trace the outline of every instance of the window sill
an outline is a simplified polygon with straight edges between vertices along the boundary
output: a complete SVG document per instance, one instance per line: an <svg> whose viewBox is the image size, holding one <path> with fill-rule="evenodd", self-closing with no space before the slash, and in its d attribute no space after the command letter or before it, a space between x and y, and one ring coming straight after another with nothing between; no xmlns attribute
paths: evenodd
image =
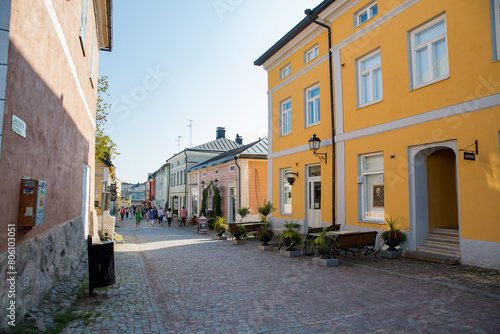
<svg viewBox="0 0 500 334"><path fill-rule="evenodd" d="M321 122L317 122L315 123L307 124L306 127L307 128L321 124L319 123Z"/></svg>
<svg viewBox="0 0 500 334"><path fill-rule="evenodd" d="M410 91L418 90L418 89L434 84L445 80L450 78L449 74L448 76L443 77L432 80L420 85L413 87Z"/></svg>
<svg viewBox="0 0 500 334"><path fill-rule="evenodd" d="M361 109L369 106L383 102L383 99L379 99L381 100L377 100L361 105L358 106L357 109Z"/></svg>
<svg viewBox="0 0 500 334"><path fill-rule="evenodd" d="M285 216L292 216L292 214L290 213L284 213L280 212L280 215Z"/></svg>
<svg viewBox="0 0 500 334"><path fill-rule="evenodd" d="M370 220L366 220L360 219L362 220L358 220L358 223L368 223L372 224L385 225L385 222L384 221Z"/></svg>
<svg viewBox="0 0 500 334"><path fill-rule="evenodd" d="M287 133L283 134L284 133L280 134L280 138L281 137L287 136L292 134L292 132Z"/></svg>

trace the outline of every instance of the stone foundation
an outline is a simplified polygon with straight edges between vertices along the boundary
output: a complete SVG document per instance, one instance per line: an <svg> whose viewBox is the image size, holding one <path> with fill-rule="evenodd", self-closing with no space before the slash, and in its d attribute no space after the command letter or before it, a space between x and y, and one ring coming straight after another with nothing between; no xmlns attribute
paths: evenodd
<svg viewBox="0 0 500 334"><path fill-rule="evenodd" d="M75 219L55 227L46 234L16 246L16 256L15 271L17 272L15 284L16 290L15 294L16 322L20 320L25 313L40 303L48 292L58 282L68 277L77 266L86 250L86 243L81 216ZM0 292L0 305L9 305L11 299L8 297L7 276L8 269L7 264L7 252L0 254L0 282L2 282ZM7 309L3 306L0 310L0 332L4 331L8 325L3 319L7 319Z"/></svg>

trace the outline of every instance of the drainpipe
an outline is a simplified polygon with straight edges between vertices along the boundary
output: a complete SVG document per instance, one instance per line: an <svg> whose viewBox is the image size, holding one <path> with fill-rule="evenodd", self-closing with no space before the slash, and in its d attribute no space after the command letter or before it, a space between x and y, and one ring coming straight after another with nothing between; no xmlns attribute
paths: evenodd
<svg viewBox="0 0 500 334"><path fill-rule="evenodd" d="M334 224L336 215L335 214L336 198L335 193L336 163L335 129L334 110L333 87L333 79L331 43L331 28L327 25L315 20L319 16L313 13L311 9L306 9L305 12L308 20L325 28L328 30L328 41L329 63L330 95L331 136L332 138L332 224Z"/></svg>
<svg viewBox="0 0 500 334"><path fill-rule="evenodd" d="M241 168L238 164L237 162L238 158L236 155L234 158L236 166L238 167L238 209L241 209Z"/></svg>

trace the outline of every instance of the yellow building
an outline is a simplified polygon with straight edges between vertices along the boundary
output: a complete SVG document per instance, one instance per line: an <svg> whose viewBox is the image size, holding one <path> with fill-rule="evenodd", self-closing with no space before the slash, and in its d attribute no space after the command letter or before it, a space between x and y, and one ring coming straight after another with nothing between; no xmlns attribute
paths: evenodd
<svg viewBox="0 0 500 334"><path fill-rule="evenodd" d="M334 219L346 229L365 230L382 230L386 217L399 217L401 227L408 235L407 256L419 257L432 253L457 259L463 263L500 269L500 229L495 208L500 201L500 28L499 1L414 0L342 1L328 0L321 3L308 14L314 23L306 17L254 63L268 71L269 127L269 196L280 209L273 215L275 223L297 218L307 227L331 223ZM319 23L331 28L331 61L333 76L334 120L330 115L328 30ZM313 134L322 139L318 153L327 153L326 163L319 162L307 145ZM288 186L285 177L288 172L300 173L293 186ZM332 128L335 128L335 154L332 160Z"/></svg>
<svg viewBox="0 0 500 334"><path fill-rule="evenodd" d="M106 198L105 187L110 185L116 182L115 168L111 161L100 158L96 160L95 173L95 203L94 205L97 215L102 215L104 209L113 212L115 208L113 203L110 199L109 193ZM117 201L120 197L121 182L119 187L117 184Z"/></svg>

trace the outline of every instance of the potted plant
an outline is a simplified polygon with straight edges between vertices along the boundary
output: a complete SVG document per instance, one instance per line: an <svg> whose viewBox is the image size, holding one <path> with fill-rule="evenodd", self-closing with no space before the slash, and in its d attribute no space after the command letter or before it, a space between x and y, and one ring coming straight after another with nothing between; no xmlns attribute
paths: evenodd
<svg viewBox="0 0 500 334"><path fill-rule="evenodd" d="M241 237L245 235L246 235L246 230L245 226L241 225L233 224L229 229L229 231L233 237L237 240L241 240Z"/></svg>
<svg viewBox="0 0 500 334"><path fill-rule="evenodd" d="M388 247L388 251L397 251L396 247L400 245L400 244L404 244L407 240L406 234L401 231L398 226L399 222L399 217L393 218L388 216L385 220L387 227L385 230L383 230L380 236L385 242Z"/></svg>
<svg viewBox="0 0 500 334"><path fill-rule="evenodd" d="M219 217L215 217L215 221L213 225L214 229L216 232L216 236L219 237L224 237L224 233L229 229L229 227L225 222L226 218L225 217L217 216Z"/></svg>
<svg viewBox="0 0 500 334"><path fill-rule="evenodd" d="M314 239L314 244L316 245L318 252L318 257L324 259L329 259L331 255L332 251L333 242L332 238L327 237L326 232L327 234L327 226L325 226L319 236Z"/></svg>
<svg viewBox="0 0 500 334"><path fill-rule="evenodd" d="M245 207L238 209L238 213L241 217L240 222L241 224L243 220L250 212L250 211L249 207Z"/></svg>
<svg viewBox="0 0 500 334"><path fill-rule="evenodd" d="M297 230L300 226L296 221L290 220L286 220L284 225L285 229L280 238L280 249L282 246L284 251L296 251L295 247L302 242L302 238L300 234L299 234Z"/></svg>
<svg viewBox="0 0 500 334"><path fill-rule="evenodd" d="M262 246L269 246L268 242L273 238L274 233L270 227L271 224L267 221L261 221L262 223L261 227L257 230L257 234L258 238L262 243Z"/></svg>
<svg viewBox="0 0 500 334"><path fill-rule="evenodd" d="M261 246L269 246L268 243L273 237L274 233L271 227L271 223L267 220L267 216L273 211L274 211L274 207L270 201L266 202L264 200L264 206L257 208L260 216L260 220L261 226L257 231L257 235L262 244Z"/></svg>

